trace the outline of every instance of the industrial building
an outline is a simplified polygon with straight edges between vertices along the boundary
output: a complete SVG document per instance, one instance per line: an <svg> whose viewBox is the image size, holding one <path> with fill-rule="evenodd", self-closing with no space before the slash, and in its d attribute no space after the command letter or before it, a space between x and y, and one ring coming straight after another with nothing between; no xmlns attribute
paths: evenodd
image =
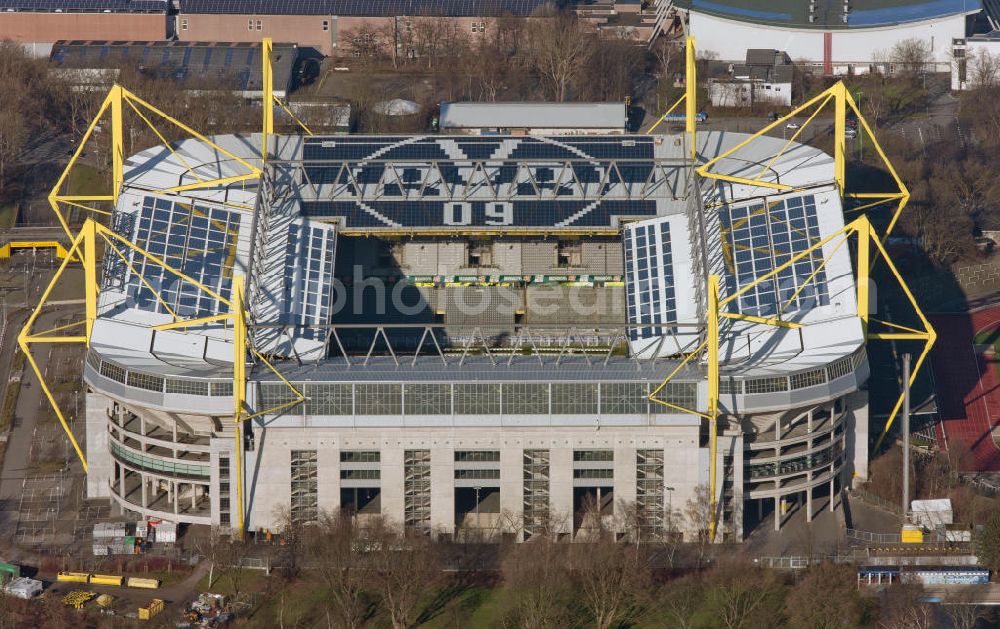
<svg viewBox="0 0 1000 629"><path fill-rule="evenodd" d="M720 538L741 540L746 524L779 527L789 504L814 512L814 498L831 496L866 475L868 439L865 338L849 248L823 244L845 227L834 159L813 147L758 137L751 153L722 161L719 172L732 177L770 159L769 179L795 188L747 196L747 186L707 186L695 175L692 147L702 160L723 154L749 136L707 131L693 148L687 135L535 136L270 136L262 165L260 136L218 136L144 150L126 159L114 215L100 233L113 245L104 259L86 362L88 496L109 498L122 512L147 518L257 530L279 527L284 512L302 524L329 510L388 520L446 537L585 536L599 525L655 537L677 529L693 540L704 528L678 514L713 486ZM709 383L713 362L702 352L707 312L725 313L718 335L719 390ZM720 390L717 440L699 410ZM239 314L245 303L252 361L243 365Z"/></svg>
<svg viewBox="0 0 1000 629"><path fill-rule="evenodd" d="M131 40L139 41L162 40L168 36L168 3L164 0L3 0L0 4L0 39L21 43L33 56L48 57L55 42L62 40L96 40L100 41Z"/></svg>
<svg viewBox="0 0 1000 629"><path fill-rule="evenodd" d="M748 49L761 47L762 42L785 51L796 61L822 68L825 73L834 75L861 74L871 71L891 71L889 53L897 43L911 39L919 40L924 46L931 63L930 71L947 71L951 63L952 41L969 35L975 18L984 12L984 3L979 0L781 0L763 5L752 0L660 0L661 5L669 5L686 14L690 34L698 39L700 50L721 60L736 63L741 62ZM1000 20L1000 8L994 0L985 2L984 22Z"/></svg>
<svg viewBox="0 0 1000 629"><path fill-rule="evenodd" d="M418 20L433 19L439 26L444 20L453 23L460 32L471 34L486 33L487 20L506 16L529 17L552 6L551 0L322 0L306 3L288 0L180 0L175 29L176 35L181 41L210 41L222 33L231 41L259 42L263 36L279 41L293 41L300 45L313 47L328 56L351 53L342 51L345 36L356 36L363 31L402 45L405 33L411 31Z"/></svg>
<svg viewBox="0 0 1000 629"><path fill-rule="evenodd" d="M440 104L439 128L441 132L459 134L490 134L499 133L516 135L583 134L619 134L627 132L628 112L626 103L585 103L503 102L446 102Z"/></svg>
<svg viewBox="0 0 1000 629"><path fill-rule="evenodd" d="M120 69L129 67L153 77L173 80L179 89L232 91L249 98L260 98L262 94L262 43L198 43L171 41L89 41L75 40L55 42L50 56L51 68L79 88L100 87L105 90L113 81L102 80L108 72L117 73ZM282 99L299 84L299 80L305 73L309 58L301 55L296 44L278 44L273 45L272 63L274 94Z"/></svg>

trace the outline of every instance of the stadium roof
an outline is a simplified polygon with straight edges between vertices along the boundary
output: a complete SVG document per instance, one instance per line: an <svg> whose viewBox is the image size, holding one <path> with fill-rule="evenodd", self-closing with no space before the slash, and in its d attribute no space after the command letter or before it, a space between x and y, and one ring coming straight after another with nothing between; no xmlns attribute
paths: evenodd
<svg viewBox="0 0 1000 629"><path fill-rule="evenodd" d="M180 13L278 15L323 15L385 17L426 15L431 16L482 17L509 15L527 17L544 8L556 4L551 0L180 0Z"/></svg>
<svg viewBox="0 0 1000 629"><path fill-rule="evenodd" d="M810 12L811 3L804 0L772 0L766 4L755 0L676 0L675 4L695 12L736 20L780 27L822 29L866 28L916 22L956 15L975 13L982 9L982 0L850 0L846 24L843 20L844 3L839 0L815 0L815 12ZM810 22L810 15L815 16L815 21Z"/></svg>
<svg viewBox="0 0 1000 629"><path fill-rule="evenodd" d="M0 11L79 12L146 13L165 13L167 9L167 0L0 0Z"/></svg>
<svg viewBox="0 0 1000 629"><path fill-rule="evenodd" d="M624 103L555 103L533 102L495 102L491 103L469 102L441 103L440 129L459 128L532 128L555 129L605 129L624 130L626 123L626 107Z"/></svg>

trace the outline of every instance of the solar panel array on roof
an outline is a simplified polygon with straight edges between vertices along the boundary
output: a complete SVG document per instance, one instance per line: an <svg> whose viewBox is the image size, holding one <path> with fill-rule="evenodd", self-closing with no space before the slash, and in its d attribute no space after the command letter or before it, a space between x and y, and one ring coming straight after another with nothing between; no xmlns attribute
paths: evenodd
<svg viewBox="0 0 1000 629"><path fill-rule="evenodd" d="M290 316L288 322L303 325L321 325L329 323L336 238L336 231L328 225L290 224L284 265L287 271L285 287L285 307ZM326 330L312 328L297 331L295 335L314 340L322 339Z"/></svg>
<svg viewBox="0 0 1000 629"><path fill-rule="evenodd" d="M260 43L240 44L229 43L195 44L168 41L160 42L106 42L58 42L53 45L50 60L58 66L68 68L116 68L130 65L155 74L160 78L167 78L182 82L198 79L210 81L216 89L260 90L262 85L261 48ZM286 89L292 75L298 51L294 45L275 45L272 61L276 89Z"/></svg>
<svg viewBox="0 0 1000 629"><path fill-rule="evenodd" d="M346 217L345 227L427 227L452 226L505 227L605 227L617 225L615 216L651 217L657 214L654 187L667 185L668 174L654 163L654 138L633 136L519 137L445 137L439 136L383 137L306 138L303 153L307 183L317 190L316 199L302 202L303 214L317 218Z"/></svg>
<svg viewBox="0 0 1000 629"><path fill-rule="evenodd" d="M727 293L731 294L783 264L821 240L817 219L815 199L814 195L803 195L770 202L765 205L759 203L737 207L725 207L720 210ZM805 310L829 303L825 271L819 268L823 259L823 250L816 250L779 273L776 277L760 283L742 295L730 311L760 316L772 316L782 312ZM815 276L809 284L805 283L815 272Z"/></svg>
<svg viewBox="0 0 1000 629"><path fill-rule="evenodd" d="M278 15L311 15L376 16L422 16L487 17L509 15L525 17L554 4L551 0L180 0L180 13Z"/></svg>
<svg viewBox="0 0 1000 629"><path fill-rule="evenodd" d="M146 196L143 200L133 239L139 247L212 290L224 299L229 299L240 220L240 213ZM132 251L131 263L136 272L130 272L126 282L126 294L132 305L143 310L167 314L171 311L181 317L197 317L213 315L227 310L224 304L190 282L182 280L159 265ZM154 288L164 303L160 301L149 287Z"/></svg>
<svg viewBox="0 0 1000 629"><path fill-rule="evenodd" d="M677 323L677 314L670 228L667 218L659 221L648 221L628 226L624 231L624 246L628 319L630 324L648 326L629 330L632 340L662 336L671 330L667 328L653 327L653 324Z"/></svg>
<svg viewBox="0 0 1000 629"><path fill-rule="evenodd" d="M126 12L159 13L167 12L167 0L0 0L0 11L35 11L58 12Z"/></svg>

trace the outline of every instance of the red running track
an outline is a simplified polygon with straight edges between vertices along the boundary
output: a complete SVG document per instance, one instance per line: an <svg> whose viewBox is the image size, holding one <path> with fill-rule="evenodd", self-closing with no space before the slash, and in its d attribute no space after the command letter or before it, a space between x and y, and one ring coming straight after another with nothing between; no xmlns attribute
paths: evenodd
<svg viewBox="0 0 1000 629"><path fill-rule="evenodd" d="M981 330L1000 327L1000 305L970 313L950 315L935 315L931 320L939 337L931 354L938 404L949 448L960 442L967 444L972 453L972 460L962 463L963 471L1000 471L1000 449L991 437L993 427L1000 423L1000 379L997 374L997 365L987 362L985 358L975 352L974 337ZM942 436L938 426L939 444Z"/></svg>

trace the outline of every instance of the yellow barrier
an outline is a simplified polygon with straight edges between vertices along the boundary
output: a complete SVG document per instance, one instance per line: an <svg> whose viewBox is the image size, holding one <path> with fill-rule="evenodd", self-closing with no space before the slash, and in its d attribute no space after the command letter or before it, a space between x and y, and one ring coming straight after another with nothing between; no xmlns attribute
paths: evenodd
<svg viewBox="0 0 1000 629"><path fill-rule="evenodd" d="M122 586L124 578L121 576L108 575L92 574L89 581L91 584L108 585L120 587Z"/></svg>
<svg viewBox="0 0 1000 629"><path fill-rule="evenodd" d="M164 603L161 599L153 599L147 606L138 608L138 618L141 620L148 620L163 611Z"/></svg>
<svg viewBox="0 0 1000 629"><path fill-rule="evenodd" d="M127 580L127 587L133 588L150 589L154 589L158 588L160 583L159 580L150 578L130 577Z"/></svg>
<svg viewBox="0 0 1000 629"><path fill-rule="evenodd" d="M57 575L57 581L89 583L90 574L86 573L70 572L59 572Z"/></svg>
<svg viewBox="0 0 1000 629"><path fill-rule="evenodd" d="M9 258L13 249L27 249L50 248L55 249L56 253L57 259L63 259L67 257L67 251L63 244L57 241L14 241L0 246L0 259Z"/></svg>
<svg viewBox="0 0 1000 629"><path fill-rule="evenodd" d="M913 528L903 528L901 532L901 541L905 544L909 543L918 544L923 544L923 533L921 529Z"/></svg>

